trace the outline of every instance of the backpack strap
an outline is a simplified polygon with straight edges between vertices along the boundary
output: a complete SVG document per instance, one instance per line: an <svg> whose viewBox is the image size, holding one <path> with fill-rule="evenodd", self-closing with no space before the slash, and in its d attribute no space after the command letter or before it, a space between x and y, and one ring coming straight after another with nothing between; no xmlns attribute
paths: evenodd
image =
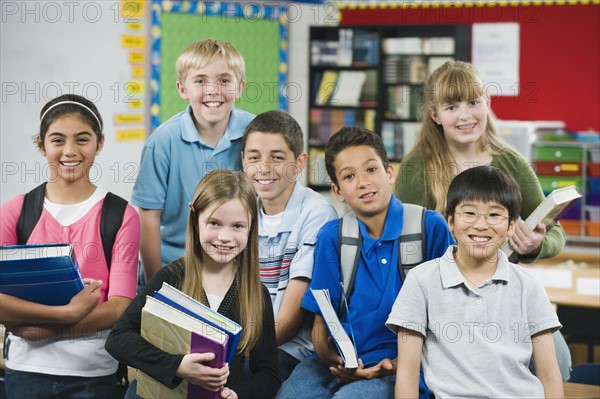
<svg viewBox="0 0 600 399"><path fill-rule="evenodd" d="M404 204L402 232L398 240L398 268L401 280L404 281L407 272L414 267L424 261L426 248L424 231L425 217L425 207L413 204ZM359 250L362 246L362 239L357 218L353 212L349 212L340 219L338 235L338 240L340 263L340 283L348 299L352 294L359 256ZM338 318L342 318L346 310L343 300L340 300L338 307Z"/></svg>
<svg viewBox="0 0 600 399"><path fill-rule="evenodd" d="M426 259L425 253L426 249L425 240L425 235L423 234L425 222L425 208L418 205L404 203L403 222L402 232L399 238L398 259L398 269L403 282L409 270L421 263Z"/></svg>
<svg viewBox="0 0 600 399"><path fill-rule="evenodd" d="M105 197L102 209L100 223L100 232L103 249L108 269L110 271L112 260L112 251L116 236L121 227L123 220L127 204L126 200L115 194L108 192Z"/></svg>
<svg viewBox="0 0 600 399"><path fill-rule="evenodd" d="M45 195L46 182L45 182L33 189L25 195L16 228L17 244L22 245L26 244L31 234L42 214Z"/></svg>
<svg viewBox="0 0 600 399"><path fill-rule="evenodd" d="M100 233L103 250L109 272L112 262L112 250L117 234L121 227L125 211L127 204L126 200L112 193L108 192L105 197L101 212L100 225ZM46 182L42 184L32 190L25 195L21 211L16 228L17 244L22 245L26 244L33 230L37 224L42 214L45 195Z"/></svg>
<svg viewBox="0 0 600 399"><path fill-rule="evenodd" d="M339 247L340 265L340 275L342 288L347 298L349 298L353 289L359 256L358 251L362 246L362 238L360 234L358 221L354 212L349 212L340 219L338 242ZM340 299L338 309L338 315L341 319L345 311L344 301Z"/></svg>

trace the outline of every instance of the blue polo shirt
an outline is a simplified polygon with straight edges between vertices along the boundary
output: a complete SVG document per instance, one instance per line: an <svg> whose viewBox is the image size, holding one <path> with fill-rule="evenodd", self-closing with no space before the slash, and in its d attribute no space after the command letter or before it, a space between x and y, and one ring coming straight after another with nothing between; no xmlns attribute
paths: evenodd
<svg viewBox="0 0 600 399"><path fill-rule="evenodd" d="M402 231L404 205L392 194L387 213L383 233L380 238L375 239L370 236L364 223L359 218L359 226L363 241L358 262L353 292L348 301L350 310L341 321L346 331L350 335L350 320L359 357L367 367L375 364L386 358L393 359L397 357L397 335L384 326L402 285L397 267L398 253L397 241ZM338 308L341 293L340 284L338 236L339 218L326 224L319 233L315 250L315 263L313 277L309 288L316 289L328 289L334 309ZM442 215L434 211L426 211L425 224L426 260L434 259L442 256L449 245L453 244L454 240ZM312 293L308 290L302 301L302 307L314 313L320 313Z"/></svg>
<svg viewBox="0 0 600 399"><path fill-rule="evenodd" d="M183 255L187 222L189 211L188 205L199 182L208 171L221 168L241 170L242 137L245 129L256 115L237 109L232 110L228 126L223 136L214 148L204 143L200 137L191 115L191 105L159 126L148 139L142 151L140 169L132 194L132 204L144 209L162 210L160 222L161 246L161 255L163 266Z"/></svg>

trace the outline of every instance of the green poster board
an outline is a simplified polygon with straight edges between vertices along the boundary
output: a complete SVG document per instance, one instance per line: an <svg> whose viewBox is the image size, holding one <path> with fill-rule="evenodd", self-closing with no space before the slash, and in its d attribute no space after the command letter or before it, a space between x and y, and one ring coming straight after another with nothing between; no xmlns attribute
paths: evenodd
<svg viewBox="0 0 600 399"><path fill-rule="evenodd" d="M246 68L246 85L241 99L236 103L236 107L256 114L273 109L288 109L282 92L287 76L287 29L283 10L254 5L250 8L236 4L221 3L217 9L210 7L204 2L167 2L155 1L153 5L153 64L151 88L152 92L152 129L156 128L159 124L185 108L189 102L181 99L175 87L176 77L175 62L182 50L192 42L208 38L214 38L229 42L244 56Z"/></svg>

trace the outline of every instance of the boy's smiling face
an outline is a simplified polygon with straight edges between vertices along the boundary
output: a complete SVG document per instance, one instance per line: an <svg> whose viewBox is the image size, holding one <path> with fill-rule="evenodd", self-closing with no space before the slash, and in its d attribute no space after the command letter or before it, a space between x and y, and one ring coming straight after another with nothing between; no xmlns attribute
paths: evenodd
<svg viewBox="0 0 600 399"><path fill-rule="evenodd" d="M292 193L299 174L305 166L307 156L305 152L296 157L281 134L277 133L265 133L254 131L247 136L242 158L245 173L252 181L256 191L262 200L264 209L267 214L276 214L283 212Z"/></svg>
<svg viewBox="0 0 600 399"><path fill-rule="evenodd" d="M193 111L193 115L196 123L203 127L209 127L223 122L227 124L229 119L230 113L233 108L237 99L241 97L243 86L243 82L239 82L234 72L222 57L218 57L212 62L200 69L190 68L187 73L187 76L184 82L177 82L177 88L181 98L189 101Z"/></svg>
<svg viewBox="0 0 600 399"><path fill-rule="evenodd" d="M469 200L460 203L456 207L454 215L448 217L448 225L457 242L460 251L464 254L469 256L469 260L479 261L486 260L497 260L497 252L505 242L507 238L513 234L515 227L515 221L508 221L509 212L505 207L495 201L489 202L485 202L478 200ZM476 218L475 222L466 219Z"/></svg>
<svg viewBox="0 0 600 399"><path fill-rule="evenodd" d="M339 185L332 185L332 190L338 199L347 203L358 216L369 217L386 214L391 196L391 188L394 181L394 175L392 166L385 167L381 159L372 147L366 145L348 147L339 152L335 158L336 177Z"/></svg>

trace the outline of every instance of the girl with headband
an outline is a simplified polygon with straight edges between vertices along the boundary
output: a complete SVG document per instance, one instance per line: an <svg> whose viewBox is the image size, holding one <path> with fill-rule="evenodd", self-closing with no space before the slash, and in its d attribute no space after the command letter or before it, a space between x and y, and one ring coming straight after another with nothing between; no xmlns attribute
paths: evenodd
<svg viewBox="0 0 600 399"><path fill-rule="evenodd" d="M85 285L84 289L63 306L49 306L27 301L0 293L0 322L7 327L6 391L8 399L29 397L44 398L115 398L117 362L104 350L104 344L110 330L136 294L140 226L138 214L129 204L124 207L122 223L115 236L111 252L104 252L100 222L107 191L96 186L90 181L89 172L104 144L102 119L93 103L78 95L64 95L50 101L41 111L40 131L35 140L39 152L47 158L49 169L48 181L38 188L43 191L43 210L26 243L72 243ZM0 206L0 246L20 244L17 225L22 212L25 195L19 195Z"/></svg>

